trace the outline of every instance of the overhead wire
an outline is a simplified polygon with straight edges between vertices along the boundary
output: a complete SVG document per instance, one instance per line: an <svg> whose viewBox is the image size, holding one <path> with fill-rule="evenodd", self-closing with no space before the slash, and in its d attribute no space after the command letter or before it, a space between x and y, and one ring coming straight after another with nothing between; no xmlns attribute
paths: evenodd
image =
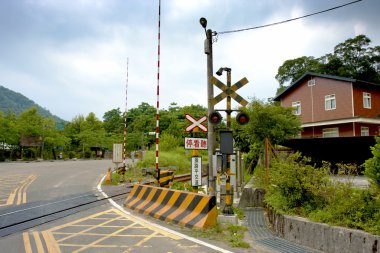
<svg viewBox="0 0 380 253"><path fill-rule="evenodd" d="M252 27L240 29L227 31L219 32L215 32L216 36L217 35L239 32L250 30L263 28L273 26L282 24L293 21L305 18L316 15L334 10L341 8L363 1L364 0L356 0L345 4L334 7L324 10L309 14L295 18L285 20L268 24Z"/></svg>

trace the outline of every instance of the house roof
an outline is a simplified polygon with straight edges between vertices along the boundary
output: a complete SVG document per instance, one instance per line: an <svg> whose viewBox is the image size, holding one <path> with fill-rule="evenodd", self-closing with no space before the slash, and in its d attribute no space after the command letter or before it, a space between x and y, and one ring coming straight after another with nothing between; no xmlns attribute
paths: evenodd
<svg viewBox="0 0 380 253"><path fill-rule="evenodd" d="M336 80L343 81L350 83L352 83L369 86L374 86L378 88L380 88L380 84L373 83L360 80L356 79L338 76L323 74L316 73L312 72L305 72L299 79L292 83L281 93L274 97L273 101L280 101L281 98L287 94L292 90L297 87L308 77L318 77Z"/></svg>

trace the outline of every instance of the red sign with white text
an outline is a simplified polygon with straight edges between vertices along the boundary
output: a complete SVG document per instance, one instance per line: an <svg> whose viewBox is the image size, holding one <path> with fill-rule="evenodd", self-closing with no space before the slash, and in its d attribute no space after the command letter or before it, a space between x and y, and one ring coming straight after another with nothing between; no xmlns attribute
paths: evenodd
<svg viewBox="0 0 380 253"><path fill-rule="evenodd" d="M207 148L207 138L185 138L185 149L202 150L206 150Z"/></svg>

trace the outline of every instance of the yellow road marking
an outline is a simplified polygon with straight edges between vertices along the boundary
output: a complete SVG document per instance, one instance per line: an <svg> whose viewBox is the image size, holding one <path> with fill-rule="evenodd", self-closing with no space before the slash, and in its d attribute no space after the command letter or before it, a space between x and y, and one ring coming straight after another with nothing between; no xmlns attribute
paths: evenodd
<svg viewBox="0 0 380 253"><path fill-rule="evenodd" d="M77 253L91 249L112 248L119 248L124 250L124 252L129 252L135 247L143 247L143 245L153 238L170 238L174 240L179 240L183 238L181 237L154 226L140 218L136 217L131 217L127 214L117 209L111 208L111 209L88 216L47 230L41 233L42 235L49 253L61 253L62 247L77 247L73 252ZM73 243L68 239L74 239L80 236L97 236L96 240L88 244ZM122 244L116 245L102 244L102 242L110 238L120 238L120 243ZM136 238L137 236L140 240L136 243L123 245L124 240L122 238ZM138 234L125 233L124 231L128 231L130 229L145 229L147 232L143 234L138 233ZM99 233L94 230L98 228L116 228L116 230L110 233L102 232ZM83 227L83 231L73 232L68 232L67 229L71 227ZM123 223L119 225L107 225L115 221ZM97 220L100 224L92 224L96 221ZM35 238L36 244L37 244L39 238ZM107 218L101 217L101 216L106 214ZM84 223L90 221L89 225ZM43 251L38 251L38 253L42 253ZM59 231L63 228L62 232ZM33 252L25 252L29 253Z"/></svg>
<svg viewBox="0 0 380 253"><path fill-rule="evenodd" d="M19 181L12 180L12 181L1 182L3 187L5 186L10 189L13 185L18 184L22 184L10 193L7 199L6 204L1 204L0 206L5 206L15 204L15 205L19 205L23 203L26 203L27 199L26 190L37 177L34 175L29 175L26 179ZM23 177L26 175L13 175L11 179L15 178L16 177ZM6 178L2 180L7 180L7 178Z"/></svg>
<svg viewBox="0 0 380 253"><path fill-rule="evenodd" d="M112 236L117 234L124 230L129 229L127 228L133 227L134 224L130 224L130 225L122 227L122 228L110 234L108 234L105 236L91 243L86 245L80 249L72 252L75 253L76 253L84 250L93 246L94 245L98 244L98 243L107 239ZM96 227L98 227L97 225Z"/></svg>
<svg viewBox="0 0 380 253"><path fill-rule="evenodd" d="M107 221L100 224L89 227L89 228L79 232L80 233L76 233L72 234L69 236L62 238L57 242L61 242L68 239L84 233L88 231L98 227L102 227L103 224L106 224L116 220L119 220L120 218L121 217L116 217L118 218L115 218L108 220Z"/></svg>
<svg viewBox="0 0 380 253"><path fill-rule="evenodd" d="M36 231L33 232L34 239L36 243L37 251L39 253L43 253L45 252L43 246L41 239L38 232Z"/></svg>
<svg viewBox="0 0 380 253"><path fill-rule="evenodd" d="M53 236L52 235L49 231L43 231L42 234L46 244L48 252L51 253L61 253L61 251L57 245L57 244Z"/></svg>
<svg viewBox="0 0 380 253"><path fill-rule="evenodd" d="M147 236L139 242L134 245L136 246L140 246L144 243L151 239L151 238L156 237L156 236L158 233L159 232L156 232L152 233L153 234Z"/></svg>
<svg viewBox="0 0 380 253"><path fill-rule="evenodd" d="M36 181L37 176L33 175L32 175L28 177L26 184L24 184L23 192L23 196L22 203L26 203L26 192L28 188L32 183L35 179Z"/></svg>
<svg viewBox="0 0 380 253"><path fill-rule="evenodd" d="M183 238L182 237L175 235L169 232L167 232L156 227L148 223L142 219L138 218L138 222L135 223L137 223L145 228L147 228L151 230L155 231L167 237L171 238L175 240L179 240ZM127 217L124 213L117 209L110 209L117 213L123 216L128 218L128 219L132 220L132 218ZM136 218L133 219L136 220Z"/></svg>
<svg viewBox="0 0 380 253"><path fill-rule="evenodd" d="M14 198L15 200L16 193L19 188L19 187L15 189L10 195L7 200L6 206L7 205L12 205L14 202Z"/></svg>
<svg viewBox="0 0 380 253"><path fill-rule="evenodd" d="M32 253L32 249L31 246L28 232L24 232L23 235L24 244L25 250L26 253Z"/></svg>
<svg viewBox="0 0 380 253"><path fill-rule="evenodd" d="M17 203L15 204L20 205L21 203L21 199L22 201L21 194L21 193L23 186L21 186L17 194Z"/></svg>

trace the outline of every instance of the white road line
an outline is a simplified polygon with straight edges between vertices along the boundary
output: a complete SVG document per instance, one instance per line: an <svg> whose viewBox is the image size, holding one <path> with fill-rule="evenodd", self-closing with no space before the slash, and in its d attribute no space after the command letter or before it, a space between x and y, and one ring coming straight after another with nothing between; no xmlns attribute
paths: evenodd
<svg viewBox="0 0 380 253"><path fill-rule="evenodd" d="M142 219L138 217L133 215L129 212L125 210L125 209L110 198L108 196L101 188L101 184L106 176L105 174L100 181L97 187L98 191L106 198L108 198L109 202L116 208L127 215L128 215L142 222L150 225L169 233L171 233L182 238L196 243L210 248L220 252L227 253L234 253L216 246L197 239L178 232L162 226Z"/></svg>

